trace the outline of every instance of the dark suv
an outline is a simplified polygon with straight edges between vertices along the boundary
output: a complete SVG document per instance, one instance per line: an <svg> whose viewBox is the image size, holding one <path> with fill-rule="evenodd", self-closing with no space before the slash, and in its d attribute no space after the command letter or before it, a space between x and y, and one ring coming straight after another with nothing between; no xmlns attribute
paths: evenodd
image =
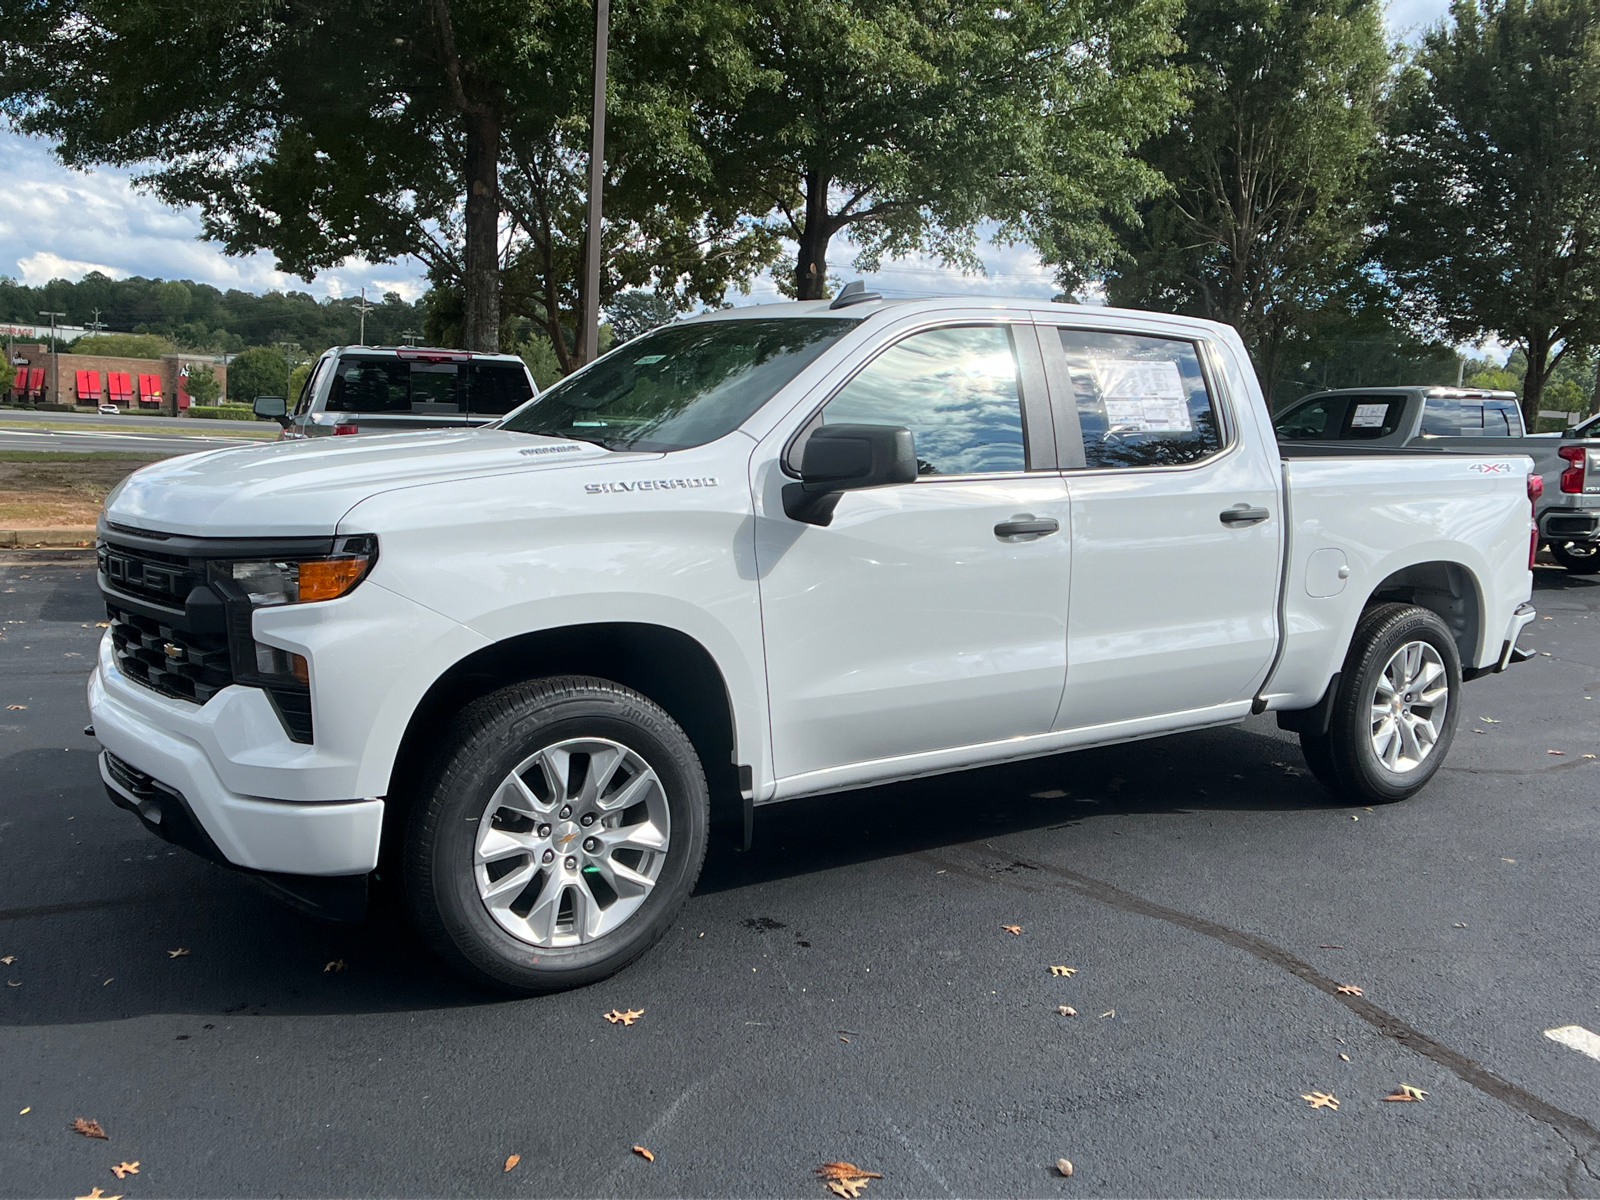
<svg viewBox="0 0 1600 1200"><path fill-rule="evenodd" d="M280 421L285 439L483 425L506 414L536 395L538 390L524 362L516 356L423 347L392 348L344 346L327 349L315 363L290 414L283 400L273 397L257 397L255 414Z"/></svg>

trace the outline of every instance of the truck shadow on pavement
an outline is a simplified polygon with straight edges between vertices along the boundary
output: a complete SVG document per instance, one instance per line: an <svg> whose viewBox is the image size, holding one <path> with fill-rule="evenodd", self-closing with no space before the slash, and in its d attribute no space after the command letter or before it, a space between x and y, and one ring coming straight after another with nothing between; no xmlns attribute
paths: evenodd
<svg viewBox="0 0 1600 1200"><path fill-rule="evenodd" d="M180 852L151 836L106 800L91 751L24 750L0 762L8 793L0 803L0 844L9 859L0 890L0 957L16 956L1 972L0 1027L106 1022L164 1014L207 1016L295 1016L418 1011L499 1003L505 998L462 982L426 949L408 926L397 898L380 882L366 923L341 927L306 918L256 890L245 877ZM992 837L1134 813L1314 810L1342 806L1307 775L1294 742L1259 727L1213 730L790 802L757 811L753 850L743 853L723 839L711 848L697 894L706 895Z"/></svg>

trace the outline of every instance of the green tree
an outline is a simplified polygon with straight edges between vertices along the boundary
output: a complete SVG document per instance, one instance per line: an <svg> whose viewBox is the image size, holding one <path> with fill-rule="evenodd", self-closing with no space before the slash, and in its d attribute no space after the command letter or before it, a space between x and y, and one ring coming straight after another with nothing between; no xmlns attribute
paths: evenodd
<svg viewBox="0 0 1600 1200"><path fill-rule="evenodd" d="M285 394L286 400L290 407L294 406L303 387L310 373L312 364L308 362L295 365L288 375Z"/></svg>
<svg viewBox="0 0 1600 1200"><path fill-rule="evenodd" d="M162 355L175 352L175 346L166 338L151 334L91 334L75 339L67 348L69 353L148 359L159 359Z"/></svg>
<svg viewBox="0 0 1600 1200"><path fill-rule="evenodd" d="M1524 419L1532 429L1547 385L1566 356L1600 344L1600 0L1455 0L1450 22L1429 30L1404 81L1388 141L1379 257L1407 301L1413 322L1464 341L1493 335L1522 349L1528 364L1521 393Z"/></svg>
<svg viewBox="0 0 1600 1200"><path fill-rule="evenodd" d="M190 311L191 299L190 290L181 282L171 281L161 284L157 289L157 302L167 325L174 328L184 321Z"/></svg>
<svg viewBox="0 0 1600 1200"><path fill-rule="evenodd" d="M1168 131L1146 144L1140 156L1170 182L1167 190L1139 207L1136 220L1121 222L1122 257L1105 281L1112 303L1201 316L1233 324L1241 333L1269 397L1291 363L1304 360L1322 321L1340 322L1363 305L1350 290L1364 246L1363 230L1370 210L1369 161L1380 131L1389 59L1378 0L1191 0L1178 29L1185 48L1176 58L1192 83L1189 109Z"/></svg>
<svg viewBox="0 0 1600 1200"><path fill-rule="evenodd" d="M214 369L209 364L192 364L189 369L185 390L196 404L208 405L216 403L220 394L220 387Z"/></svg>
<svg viewBox="0 0 1600 1200"><path fill-rule="evenodd" d="M635 289L617 294L607 308L606 314L618 344L625 342L673 320L684 310L677 298L648 290Z"/></svg>
<svg viewBox="0 0 1600 1200"><path fill-rule="evenodd" d="M227 389L229 399L244 403L252 403L257 396L288 396L288 366L282 352L275 347L255 346L242 351L228 364Z"/></svg>
<svg viewBox="0 0 1600 1200"><path fill-rule="evenodd" d="M700 125L712 177L764 201L755 211L771 231L797 243L795 266L785 281L802 300L826 295L830 239L845 230L860 249L857 267L871 271L883 257L925 250L952 264L976 270L975 230L983 219L999 221L1002 238L1033 238L1053 261L1080 260L1107 240L1099 210L1125 204L1151 190L1156 176L1128 155L1132 146L1167 121L1179 103L1178 77L1163 60L1180 6L1177 0L1026 0L998 5L972 0L727 0L705 19L699 54L684 54L680 69L720 80L721 110Z"/></svg>

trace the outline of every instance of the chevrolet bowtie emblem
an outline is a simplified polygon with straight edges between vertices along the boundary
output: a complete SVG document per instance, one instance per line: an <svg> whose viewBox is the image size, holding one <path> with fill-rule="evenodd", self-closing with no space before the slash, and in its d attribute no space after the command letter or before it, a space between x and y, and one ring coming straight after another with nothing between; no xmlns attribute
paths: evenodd
<svg viewBox="0 0 1600 1200"><path fill-rule="evenodd" d="M576 832L557 839L557 844L564 847L578 836Z"/></svg>
<svg viewBox="0 0 1600 1200"><path fill-rule="evenodd" d="M171 642L167 642L163 644L163 651L166 657L170 659L178 659L183 657L183 651L182 647Z"/></svg>

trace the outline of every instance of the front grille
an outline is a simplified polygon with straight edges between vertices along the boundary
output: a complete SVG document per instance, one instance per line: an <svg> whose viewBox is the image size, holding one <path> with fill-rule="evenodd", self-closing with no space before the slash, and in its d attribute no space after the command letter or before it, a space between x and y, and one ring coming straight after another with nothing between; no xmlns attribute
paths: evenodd
<svg viewBox="0 0 1600 1200"><path fill-rule="evenodd" d="M115 782L139 801L154 800L158 788L170 794L173 790L158 783L150 775L135 768L106 750L104 754L107 771Z"/></svg>
<svg viewBox="0 0 1600 1200"><path fill-rule="evenodd" d="M141 549L136 551L102 542L97 545L98 567L112 588L130 596L160 604L181 607L193 588L204 583L203 573L184 557Z"/></svg>
<svg viewBox="0 0 1600 1200"><path fill-rule="evenodd" d="M233 681L229 649L226 634L197 634L156 619L134 613L109 601L107 607L114 652L119 669L129 678L165 695L203 704Z"/></svg>

